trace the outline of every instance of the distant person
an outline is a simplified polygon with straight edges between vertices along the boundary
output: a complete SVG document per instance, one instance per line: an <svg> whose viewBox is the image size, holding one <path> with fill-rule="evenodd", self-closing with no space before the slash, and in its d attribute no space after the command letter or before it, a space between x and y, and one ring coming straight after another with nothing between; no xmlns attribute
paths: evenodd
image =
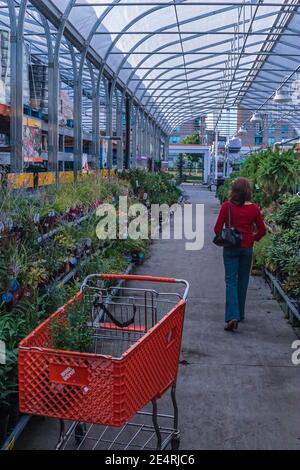
<svg viewBox="0 0 300 470"><path fill-rule="evenodd" d="M239 321L243 321L245 316L245 307L247 291L252 264L254 242L260 240L266 233L266 227L259 208L255 203L251 202L252 192L250 181L246 178L239 177L233 182L229 200L222 204L214 229L216 234L220 234L224 226L229 228L229 212L231 209L231 227L237 230L241 236L241 241L240 246L223 247L223 256L225 271L226 295L225 321L226 323L224 329L227 331L232 331L237 328Z"/></svg>

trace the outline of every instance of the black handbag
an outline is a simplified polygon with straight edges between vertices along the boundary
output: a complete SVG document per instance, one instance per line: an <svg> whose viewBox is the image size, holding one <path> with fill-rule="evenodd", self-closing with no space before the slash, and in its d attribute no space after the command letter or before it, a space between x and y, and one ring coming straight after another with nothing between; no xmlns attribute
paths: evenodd
<svg viewBox="0 0 300 470"><path fill-rule="evenodd" d="M232 216L232 206L230 201L229 204L228 208L229 214L228 227L223 228L221 232L214 237L213 242L215 244L218 246L223 247L239 247L241 243L242 239L242 236L240 232L231 226Z"/></svg>

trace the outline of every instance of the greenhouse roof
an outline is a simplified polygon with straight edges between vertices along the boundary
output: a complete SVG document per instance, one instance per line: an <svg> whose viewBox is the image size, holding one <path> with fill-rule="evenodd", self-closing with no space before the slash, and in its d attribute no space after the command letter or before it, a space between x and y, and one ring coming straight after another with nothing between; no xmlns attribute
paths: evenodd
<svg viewBox="0 0 300 470"><path fill-rule="evenodd" d="M96 71L102 68L122 88L128 91L160 124L167 133L183 122L201 115L212 114L212 126L221 130L226 125L230 127L233 134L237 129L236 109L241 107L256 112L267 113L273 121L284 116L295 128L299 128L300 76L300 44L299 40L300 20L299 0L238 0L230 2L219 0L208 1L190 0L145 0L141 1L133 0L29 0L26 12L25 37L31 45L32 55L43 61L48 61L47 38L45 34L45 23L49 29L50 42L56 39L59 25L65 21L59 53L60 57L61 72L65 83L73 81L72 60L79 68L83 50L86 54L83 69L83 86L88 96L91 85L91 68ZM273 98L278 88L289 92L291 99L283 104L275 103ZM2 24L7 24L8 9L6 2L0 0L0 17ZM26 2L18 0L21 9ZM225 123L229 109L230 122Z"/></svg>

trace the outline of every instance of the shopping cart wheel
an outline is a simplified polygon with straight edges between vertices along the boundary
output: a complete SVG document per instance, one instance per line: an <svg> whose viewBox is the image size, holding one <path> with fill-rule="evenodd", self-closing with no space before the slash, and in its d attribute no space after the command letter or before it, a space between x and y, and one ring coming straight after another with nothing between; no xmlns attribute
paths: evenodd
<svg viewBox="0 0 300 470"><path fill-rule="evenodd" d="M179 450L180 446L180 438L178 437L173 437L171 441L171 449L175 451L178 450Z"/></svg>
<svg viewBox="0 0 300 470"><path fill-rule="evenodd" d="M75 442L78 446L80 444L85 436L87 430L86 429L86 425L81 423L78 423L75 428Z"/></svg>

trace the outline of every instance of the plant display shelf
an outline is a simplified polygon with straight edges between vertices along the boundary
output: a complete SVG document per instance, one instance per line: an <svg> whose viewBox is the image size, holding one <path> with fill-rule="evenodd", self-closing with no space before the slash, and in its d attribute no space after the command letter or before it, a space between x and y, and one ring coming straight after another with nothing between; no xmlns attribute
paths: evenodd
<svg viewBox="0 0 300 470"><path fill-rule="evenodd" d="M280 303L288 319L292 326L296 327L300 327L300 302L297 302L289 298L289 297L284 291L281 285L279 280L271 273L265 268L263 272L266 281L267 281L271 288L271 290L274 296Z"/></svg>
<svg viewBox="0 0 300 470"><path fill-rule="evenodd" d="M60 231L62 226L65 225L70 227L79 225L83 223L85 221L92 217L92 216L95 212L95 210L92 210L87 214L67 223L63 224L59 224L59 226L43 235L39 236L37 240L39 244L54 236Z"/></svg>

